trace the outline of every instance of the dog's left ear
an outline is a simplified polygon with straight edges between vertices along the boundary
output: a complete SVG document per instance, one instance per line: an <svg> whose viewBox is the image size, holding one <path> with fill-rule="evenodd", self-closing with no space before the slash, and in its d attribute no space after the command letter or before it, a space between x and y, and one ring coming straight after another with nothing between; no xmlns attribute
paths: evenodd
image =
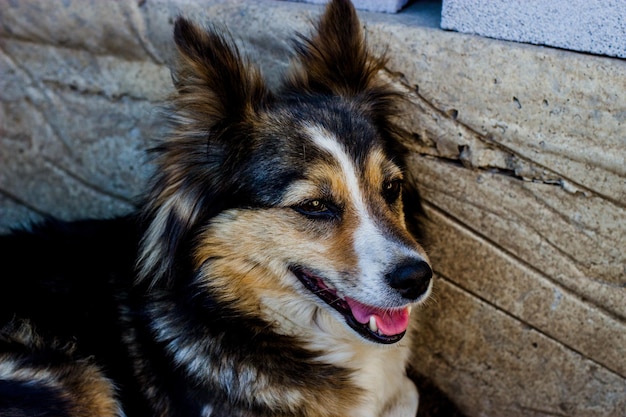
<svg viewBox="0 0 626 417"><path fill-rule="evenodd" d="M386 63L386 59L382 57L375 57L369 53L360 22L353 6L349 0L333 0L327 6L325 11L317 25L315 34L309 38L301 35L296 42L296 50L298 58L287 84L286 88L351 97L362 93L375 85L378 71L382 69Z"/></svg>

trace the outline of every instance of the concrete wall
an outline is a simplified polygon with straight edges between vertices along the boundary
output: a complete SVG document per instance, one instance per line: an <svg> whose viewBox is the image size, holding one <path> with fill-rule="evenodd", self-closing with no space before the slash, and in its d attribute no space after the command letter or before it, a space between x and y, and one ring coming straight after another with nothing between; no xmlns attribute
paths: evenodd
<svg viewBox="0 0 626 417"><path fill-rule="evenodd" d="M431 4L420 2L398 15L362 14L371 44L387 46L391 58L387 76L412 99L404 121L412 133L412 176L420 185L428 215L429 251L438 277L434 299L421 313L422 334L415 348L415 366L429 376L471 416L623 416L626 405L626 61L494 40L438 30L438 16L421 15ZM0 227L7 228L47 214L68 218L112 215L130 211L149 171L142 151L166 132L157 105L171 89L166 63L171 52L170 35L172 18L181 12L200 20L210 19L227 25L272 81L288 62L289 38L294 30L307 31L309 19L320 11L317 6L289 2L152 0L105 2L81 0L0 1Z"/></svg>

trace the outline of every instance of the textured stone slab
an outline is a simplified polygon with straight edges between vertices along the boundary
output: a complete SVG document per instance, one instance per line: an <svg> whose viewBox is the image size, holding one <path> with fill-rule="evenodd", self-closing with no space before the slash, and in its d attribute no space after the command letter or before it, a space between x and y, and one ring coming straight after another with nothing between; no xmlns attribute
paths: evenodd
<svg viewBox="0 0 626 417"><path fill-rule="evenodd" d="M442 15L442 28L507 40L545 45L591 53L626 58L626 6L622 0L552 0L548 2L540 0L443 0Z"/></svg>
<svg viewBox="0 0 626 417"><path fill-rule="evenodd" d="M452 393L462 408L468 411L470 416L517 417L579 416L584 417L621 417L626 406L626 379L613 373L513 317L506 311L499 309L450 282L444 277L440 277L435 295L436 307L425 309L421 317L421 334L414 353L414 362L421 371L437 380L445 391Z"/></svg>
<svg viewBox="0 0 626 417"><path fill-rule="evenodd" d="M572 195L554 185L519 181L509 176L487 172L471 172L450 164L440 165L435 159L425 158L415 164L425 197L432 203L460 221L468 229L477 234L474 240L482 239L506 251L511 258L504 263L508 264L521 260L529 272L536 271L549 278L552 286L558 284L579 294L588 301L622 318L626 317L626 307L623 301L626 296L624 269L626 255L620 248L626 245L626 224L623 220L626 216L624 209L596 197L588 197L578 194ZM441 183L441 176L456 178L454 182Z"/></svg>
<svg viewBox="0 0 626 417"><path fill-rule="evenodd" d="M423 113L416 113L406 120L407 126L435 146L438 156L451 158L476 167L502 169L525 180L557 183L572 192L595 193L623 207L626 203L626 154L623 149L626 138L626 97L619 91L626 91L626 60L592 56L565 51L516 44L433 30L408 27L398 30L392 25L381 24L369 37L376 43L388 43L392 59L390 66L403 75L405 84L413 90L417 87L421 109L428 117L418 117Z"/></svg>
<svg viewBox="0 0 626 417"><path fill-rule="evenodd" d="M433 260L443 274L460 287L508 312L513 316L621 375L626 375L626 361L621 360L626 350L626 312L624 304L626 290L623 286L623 275L615 275L611 281L597 282L594 277L611 275L584 270L586 264L603 261L611 265L611 261L606 258L614 248L600 245L605 237L599 236L594 240L568 236L567 210L556 214L550 207L546 208L543 194L558 193L544 185L527 183L497 174L467 172L462 168L428 158L419 158L412 165L421 181L424 197L434 209L442 210L456 222L430 230L429 245ZM619 257L612 264L615 269L624 267L625 261ZM455 178L454 184L443 184L440 178ZM462 254L463 262L447 262ZM576 199L575 196L562 195L563 200ZM578 260L578 253L586 255L587 259ZM608 241L624 243L622 237ZM501 200L493 205L494 197ZM620 236L626 236L626 231L622 230ZM571 249L575 254L566 254Z"/></svg>
<svg viewBox="0 0 626 417"><path fill-rule="evenodd" d="M411 96L402 122L413 137L408 144L414 154L408 176L420 185L429 215L429 250L439 277L433 303L423 310L422 337L416 347L415 363L472 416L620 416L626 405L625 332L626 306L626 129L626 61L493 40L439 30L428 2L419 2L397 15L363 13L369 41L383 51L386 44L391 63L385 76ZM131 210L149 172L143 151L168 129L158 108L171 89L167 65L171 52L171 23L178 13L227 26L274 85L289 62L290 39L294 31L306 32L320 8L309 4L254 0L207 1L155 0L128 2L90 2L86 0L0 0L0 229L49 214L69 218L116 215Z"/></svg>
<svg viewBox="0 0 626 417"><path fill-rule="evenodd" d="M85 7L85 2L67 2L62 4L51 2L20 1L11 3L2 1L2 19L0 47L0 91L2 130L0 137L0 191L5 199L13 202L0 208L0 223L5 227L23 219L36 219L43 215L53 215L65 218L109 216L131 210L138 191L144 186L147 170L145 151L150 145L150 139L164 134L165 128L157 109L159 101L171 90L169 70L150 54L138 27L144 22L135 3L98 3L92 7Z"/></svg>

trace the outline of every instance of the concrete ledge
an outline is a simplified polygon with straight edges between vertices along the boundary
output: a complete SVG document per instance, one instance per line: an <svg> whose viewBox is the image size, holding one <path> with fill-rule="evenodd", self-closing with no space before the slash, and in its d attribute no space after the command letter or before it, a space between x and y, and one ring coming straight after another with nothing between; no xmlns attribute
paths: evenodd
<svg viewBox="0 0 626 417"><path fill-rule="evenodd" d="M476 34L493 38L534 44L551 46L596 54L626 58L626 4L621 0L554 0L550 1L534 0L443 0L442 15L442 28L467 33Z"/></svg>
<svg viewBox="0 0 626 417"><path fill-rule="evenodd" d="M420 185L428 214L429 250L438 278L433 303L422 311L420 336L415 346L414 365L447 392L469 416L621 416L626 408L624 348L626 341L626 156L624 151L626 115L626 61L502 41L444 31L413 13L424 4L419 1L398 15L362 13L370 42L382 50L386 44L391 59L385 76L410 98L403 121L411 136L412 161L409 176ZM171 20L181 12L200 21L215 21L227 26L274 84L289 61L289 40L294 31L306 31L320 7L299 3L252 0L209 1L161 0L130 2L94 2L86 0L26 0L3 4L0 25L0 223L2 229L50 214L69 219L129 212L150 171L142 152L167 131L158 104L172 90L167 63L171 54Z"/></svg>

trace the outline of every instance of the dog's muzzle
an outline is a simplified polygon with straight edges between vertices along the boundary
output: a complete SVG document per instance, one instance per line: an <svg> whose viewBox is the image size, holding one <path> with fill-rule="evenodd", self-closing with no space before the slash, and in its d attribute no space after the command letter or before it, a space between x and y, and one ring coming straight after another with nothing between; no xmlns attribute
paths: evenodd
<svg viewBox="0 0 626 417"><path fill-rule="evenodd" d="M411 303L417 302L427 294L432 277L432 270L426 262L420 261L407 261L398 266L385 277L389 286L397 291L407 302L404 306L393 308L372 306L361 302L343 294L338 291L320 276L299 266L290 267L291 272L301 281L308 290L341 314L349 326L364 338L377 343L392 344L401 340L405 334L409 324L411 309Z"/></svg>

